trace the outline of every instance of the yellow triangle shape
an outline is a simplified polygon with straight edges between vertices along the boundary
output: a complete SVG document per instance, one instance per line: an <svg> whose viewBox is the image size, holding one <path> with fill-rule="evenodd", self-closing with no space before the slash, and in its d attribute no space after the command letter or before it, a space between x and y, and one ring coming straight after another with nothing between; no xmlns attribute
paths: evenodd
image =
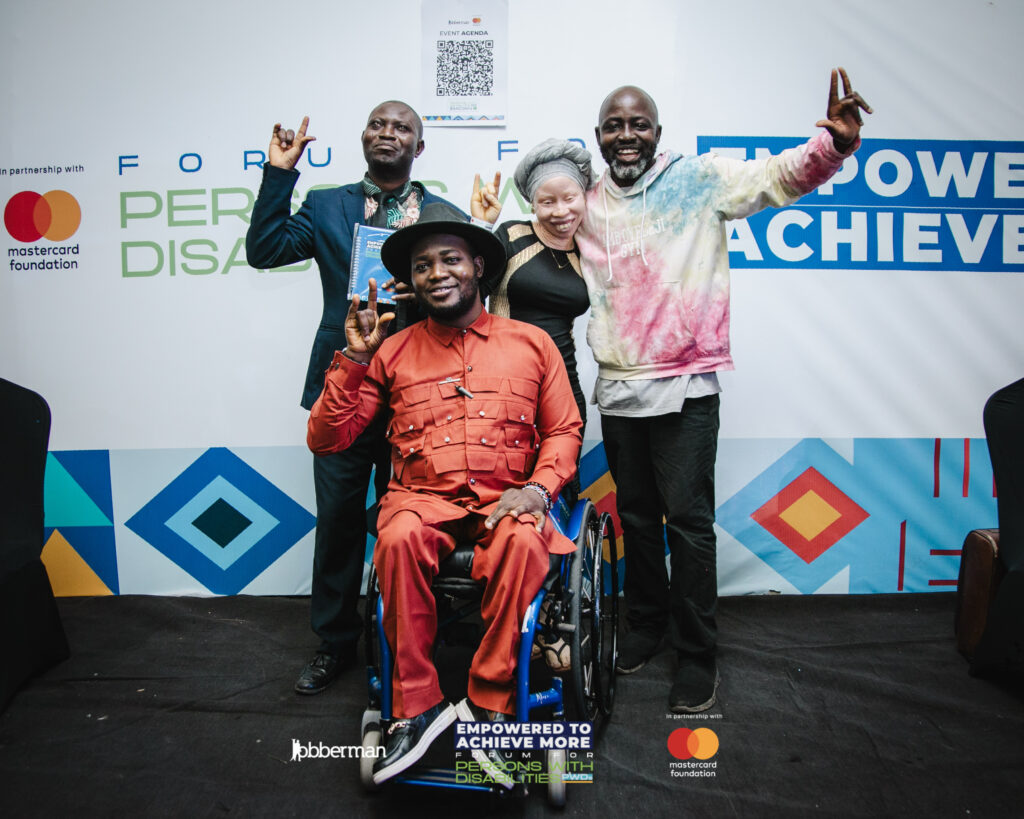
<svg viewBox="0 0 1024 819"><path fill-rule="evenodd" d="M109 596L113 593L56 529L43 548L41 559L46 568L55 597L89 596Z"/></svg>

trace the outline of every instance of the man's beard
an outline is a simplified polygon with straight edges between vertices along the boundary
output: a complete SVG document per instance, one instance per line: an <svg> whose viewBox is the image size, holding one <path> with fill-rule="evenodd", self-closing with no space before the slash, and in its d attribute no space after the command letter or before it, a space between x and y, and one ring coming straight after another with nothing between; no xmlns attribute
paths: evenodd
<svg viewBox="0 0 1024 819"><path fill-rule="evenodd" d="M640 163L623 164L616 161L612 161L611 166L613 177L618 180L631 184L635 182L642 174L643 170Z"/></svg>
<svg viewBox="0 0 1024 819"><path fill-rule="evenodd" d="M611 158L604 156L612 172L614 179L631 186L652 166L656 148L652 147L647 149L640 147L641 152L637 161L633 163L623 163L616 159L611 151Z"/></svg>
<svg viewBox="0 0 1024 819"><path fill-rule="evenodd" d="M441 322L445 322L462 317L472 309L476 302L479 289L478 282L474 279L474 285L468 290L459 290L459 298L454 304L438 306L431 304L417 293L417 302L421 310L432 318Z"/></svg>

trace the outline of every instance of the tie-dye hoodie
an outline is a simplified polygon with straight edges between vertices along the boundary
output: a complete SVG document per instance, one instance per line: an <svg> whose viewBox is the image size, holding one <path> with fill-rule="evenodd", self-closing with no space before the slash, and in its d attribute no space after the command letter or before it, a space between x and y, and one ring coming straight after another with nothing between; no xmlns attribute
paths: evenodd
<svg viewBox="0 0 1024 819"><path fill-rule="evenodd" d="M694 157L661 152L646 173L629 189L619 188L606 172L588 193L586 217L576 236L592 305L587 337L602 378L614 380L646 379L733 369L729 343L729 269L725 221L752 215L765 207L788 205L828 180L839 169L846 155L836 152L829 132L823 131L803 145L762 160L740 160L709 154Z"/></svg>

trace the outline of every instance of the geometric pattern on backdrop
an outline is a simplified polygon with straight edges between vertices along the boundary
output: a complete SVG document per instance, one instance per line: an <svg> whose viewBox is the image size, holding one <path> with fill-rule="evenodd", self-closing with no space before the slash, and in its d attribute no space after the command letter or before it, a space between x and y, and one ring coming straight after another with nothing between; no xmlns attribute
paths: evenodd
<svg viewBox="0 0 1024 819"><path fill-rule="evenodd" d="M854 439L852 463L819 439L803 439L717 508L717 522L724 530L803 593L812 593L841 571L849 569L850 593L947 591L955 587L963 536L971 529L995 524L995 501L990 460L985 439Z"/></svg>
<svg viewBox="0 0 1024 819"><path fill-rule="evenodd" d="M215 594L237 594L310 531L315 524L315 517L227 448L210 448L169 483L126 522L126 526L145 540Z"/></svg>
<svg viewBox="0 0 1024 819"><path fill-rule="evenodd" d="M751 517L792 552L809 565L866 519L869 514L813 467L808 468L752 513Z"/></svg>
<svg viewBox="0 0 1024 819"><path fill-rule="evenodd" d="M786 578L796 591L812 594L842 571L850 593L941 591L955 588L963 537L972 529L997 527L996 502L987 445L983 439L844 439L842 450L851 453L848 459L817 438L798 441L779 457L776 441L734 439L720 449L717 469L725 485L742 487L717 507L717 524L735 539L719 548L741 549ZM314 527L314 517L228 450L210 449L179 474L177 467L162 480L170 482L126 524L213 593L236 594ZM48 455L45 481L44 562L57 596L120 593L108 451L55 451ZM621 530L615 510L615 488L608 471L603 445L596 441L583 455L580 466L582 493L613 517L619 537L619 579L623 577ZM765 586L752 574L736 579L737 593ZM766 444L775 451L767 468L759 456Z"/></svg>
<svg viewBox="0 0 1024 819"><path fill-rule="evenodd" d="M589 498L600 514L606 513L610 515L616 536L618 590L621 590L624 577L624 551L621 525L618 516L616 506L616 488L609 471L603 441L599 441L583 454L580 460L579 472L581 489L581 497ZM605 566L605 592L611 592L611 575L609 567ZM608 563L610 559L609 550L606 544L603 551L604 562Z"/></svg>
<svg viewBox="0 0 1024 819"><path fill-rule="evenodd" d="M50 452L47 457L44 484L44 547L42 556L55 596L108 595L119 593L109 454L106 450Z"/></svg>

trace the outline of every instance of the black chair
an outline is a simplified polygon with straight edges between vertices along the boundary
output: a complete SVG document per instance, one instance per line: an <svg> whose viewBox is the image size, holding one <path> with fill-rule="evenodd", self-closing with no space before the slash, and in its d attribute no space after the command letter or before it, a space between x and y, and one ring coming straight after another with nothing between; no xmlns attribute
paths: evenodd
<svg viewBox="0 0 1024 819"><path fill-rule="evenodd" d="M46 570L40 558L43 547L44 519L44 477L51 417L48 405L39 394L0 378L0 712L5 708L19 687L30 678L69 656L69 649Z"/></svg>
<svg viewBox="0 0 1024 819"><path fill-rule="evenodd" d="M998 496L998 562L1001 566L1002 576L998 586L993 588L993 596L982 633L972 658L971 673L982 676L1008 673L1024 684L1024 378L996 391L988 400L984 409L983 418Z"/></svg>

